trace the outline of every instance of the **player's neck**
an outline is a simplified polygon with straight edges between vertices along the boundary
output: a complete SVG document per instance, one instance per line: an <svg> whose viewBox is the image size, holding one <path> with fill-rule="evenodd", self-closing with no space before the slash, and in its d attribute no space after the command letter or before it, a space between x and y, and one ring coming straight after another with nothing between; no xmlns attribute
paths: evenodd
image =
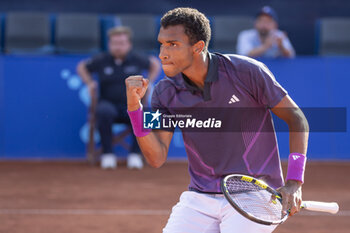
<svg viewBox="0 0 350 233"><path fill-rule="evenodd" d="M208 72L209 58L207 53L201 53L198 57L194 57L194 60L191 66L184 71L183 72L195 85L202 89L204 88L204 85L206 77Z"/></svg>

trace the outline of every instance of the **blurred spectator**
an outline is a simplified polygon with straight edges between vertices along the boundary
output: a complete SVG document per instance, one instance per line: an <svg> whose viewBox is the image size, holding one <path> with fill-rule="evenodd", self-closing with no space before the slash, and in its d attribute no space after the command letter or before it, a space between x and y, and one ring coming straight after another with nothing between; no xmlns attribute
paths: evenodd
<svg viewBox="0 0 350 233"><path fill-rule="evenodd" d="M103 153L101 157L101 168L113 167L117 163L117 159L113 152L112 137L113 139L112 126L114 122L125 123L131 126L127 112L127 107L125 79L131 75L140 75L144 70L148 71L148 77L151 83L155 80L159 73L160 69L160 64L157 58L152 56L148 57L132 51L132 32L130 28L126 27L117 27L109 30L108 33L109 40L108 45L108 52L100 54L78 64L77 69L78 73L84 82L88 87L91 97L94 97L98 85L99 93L98 103L96 108L97 126L100 134ZM132 134L132 145L127 160L127 164L128 168L135 168L140 169L143 167L143 163L139 148L134 134ZM97 84L92 77L92 72L98 75L99 82Z"/></svg>
<svg viewBox="0 0 350 233"><path fill-rule="evenodd" d="M257 13L255 23L255 29L246 30L242 31L238 36L237 51L238 54L253 57L265 57L272 58L283 57L292 58L295 56L295 52L286 34L278 29L278 18L276 13L270 6L265 6Z"/></svg>

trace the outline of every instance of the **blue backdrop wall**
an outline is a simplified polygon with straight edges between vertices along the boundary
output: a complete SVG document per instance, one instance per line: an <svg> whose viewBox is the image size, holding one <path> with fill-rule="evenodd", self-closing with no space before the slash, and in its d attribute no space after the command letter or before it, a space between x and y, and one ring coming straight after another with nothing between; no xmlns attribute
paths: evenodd
<svg viewBox="0 0 350 233"><path fill-rule="evenodd" d="M85 143L87 139L87 108L89 101L86 88L81 82L75 71L75 67L78 61L85 57L77 56L0 56L0 158L6 159L11 158L84 158L85 148ZM347 69L350 63L350 57L300 57L293 60L268 60L264 61L274 74L279 82L284 86L295 101L302 107L350 107L350 95L348 89L350 85L350 75ZM350 132L345 124L345 132L311 132L310 137L309 156L314 159L350 159ZM171 145L169 157L173 158L185 156L181 134L176 133ZM288 133L279 132L278 136L280 151L284 159L288 154ZM126 154L122 150L117 148L117 153ZM350 120L348 115L343 123Z"/></svg>

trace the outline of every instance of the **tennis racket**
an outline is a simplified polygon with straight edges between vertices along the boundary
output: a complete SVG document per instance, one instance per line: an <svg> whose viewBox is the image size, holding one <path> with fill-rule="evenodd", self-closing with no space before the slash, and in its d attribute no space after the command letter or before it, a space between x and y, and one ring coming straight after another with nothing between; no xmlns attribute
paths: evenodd
<svg viewBox="0 0 350 233"><path fill-rule="evenodd" d="M276 190L268 186L265 182L249 176L237 174L233 174L225 177L221 182L221 189L225 197L232 206L241 214L245 217L255 222L266 225L275 225L283 223L288 218L288 214L284 216L282 214L282 197ZM301 207L308 210L315 211L326 212L334 214L338 212L339 208L338 204L334 202L329 203L325 202L303 201Z"/></svg>

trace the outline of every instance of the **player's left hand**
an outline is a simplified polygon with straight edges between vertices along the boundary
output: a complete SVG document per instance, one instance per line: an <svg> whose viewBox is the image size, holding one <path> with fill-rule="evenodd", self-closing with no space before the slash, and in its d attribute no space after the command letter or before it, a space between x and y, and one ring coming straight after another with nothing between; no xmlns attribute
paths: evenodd
<svg viewBox="0 0 350 233"><path fill-rule="evenodd" d="M302 202L302 187L301 189L302 184L301 182L292 180L288 180L284 186L276 190L282 195L282 212L283 216L287 214L289 209L289 215L291 216L300 211L300 207Z"/></svg>

